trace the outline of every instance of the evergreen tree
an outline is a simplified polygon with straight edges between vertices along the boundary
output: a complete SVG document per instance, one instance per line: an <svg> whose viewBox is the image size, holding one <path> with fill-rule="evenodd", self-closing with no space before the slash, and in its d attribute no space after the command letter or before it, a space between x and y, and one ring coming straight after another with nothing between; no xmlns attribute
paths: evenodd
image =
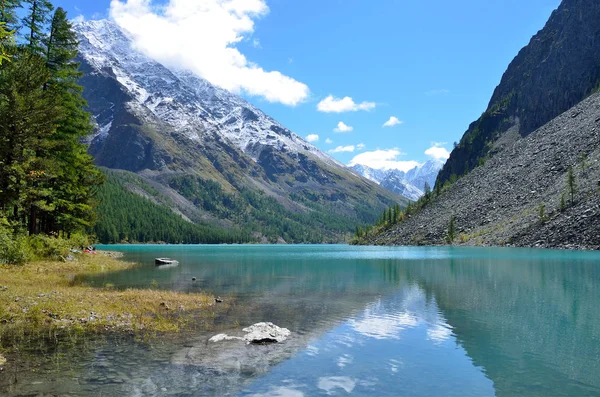
<svg viewBox="0 0 600 397"><path fill-rule="evenodd" d="M41 186L48 175L48 161L39 155L47 144L47 139L54 131L60 112L57 98L54 91L42 91L41 88L49 76L45 68L45 62L40 56L16 56L12 62L3 64L0 70L0 139L0 168L4 169L0 176L0 204L6 210L10 210L13 220L23 222L27 217L27 210L33 206L47 208L49 192Z"/></svg>
<svg viewBox="0 0 600 397"><path fill-rule="evenodd" d="M4 26L7 31L16 31L18 28L18 20L16 10L21 7L21 0L0 0L0 23L6 24Z"/></svg>
<svg viewBox="0 0 600 397"><path fill-rule="evenodd" d="M441 192L441 188L440 183L436 183L435 186L435 196L438 197L440 196Z"/></svg>
<svg viewBox="0 0 600 397"><path fill-rule="evenodd" d="M10 60L10 55L7 47L13 43L13 37L17 28L16 23L17 19L15 10L20 4L20 0L0 0L0 66L5 61Z"/></svg>
<svg viewBox="0 0 600 397"><path fill-rule="evenodd" d="M82 89L77 83L79 76L78 65L74 60L77 54L77 40L63 9L57 9L50 23L49 15L52 5L46 0L27 0L29 13L23 20L27 31L23 46L15 48L12 62L0 65L0 167L3 171L0 175L0 210L8 214L15 223L28 230L29 234L62 232L68 234L75 230L90 226L94 219L94 193L103 176L93 164L85 146L81 143L82 139L92 131L90 116L85 110L86 104L82 97Z"/></svg>
<svg viewBox="0 0 600 397"><path fill-rule="evenodd" d="M22 20L22 24L27 30L27 35L26 39L27 43L27 48L31 53L44 54L45 52L44 44L47 39L47 27L50 20L50 16L53 9L53 6L49 0L22 0L26 3L29 4L27 13Z"/></svg>
<svg viewBox="0 0 600 397"><path fill-rule="evenodd" d="M431 188L429 184L429 183L426 182L424 186L424 189L425 195L424 195L426 203L427 202L429 202L431 198Z"/></svg>
<svg viewBox="0 0 600 397"><path fill-rule="evenodd" d="M103 180L103 175L93 164L93 160L87 153L87 148L81 143L82 139L93 131L90 115L85 111L86 103L82 97L82 88L76 82L82 74L78 71L79 65L74 60L78 52L78 44L66 13L62 8L58 8L53 16L49 35L46 41L46 64L51 77L44 87L56 91L61 99L62 116L59 121L56 132L51 138L51 148L55 162L55 173L50 186L55 193L55 203L58 217L44 220L44 229L56 227L68 233L80 227L89 227L95 218L93 197L95 189Z"/></svg>
<svg viewBox="0 0 600 397"><path fill-rule="evenodd" d="M539 209L539 218L541 223L545 223L547 219L545 209L545 204L541 203Z"/></svg>
<svg viewBox="0 0 600 397"><path fill-rule="evenodd" d="M456 236L456 224L455 226L456 220L456 216L452 215L449 222L447 237L447 240L450 244L455 240Z"/></svg>
<svg viewBox="0 0 600 397"><path fill-rule="evenodd" d="M574 197L576 190L576 183L574 174L573 167L569 167L567 177L567 183L569 191L571 198L571 205L573 205L574 201Z"/></svg>

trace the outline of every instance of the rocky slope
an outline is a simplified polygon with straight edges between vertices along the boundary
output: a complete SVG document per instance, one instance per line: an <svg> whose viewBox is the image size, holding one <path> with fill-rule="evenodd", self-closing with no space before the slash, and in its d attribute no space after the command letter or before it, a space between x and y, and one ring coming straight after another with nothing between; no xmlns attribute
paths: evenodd
<svg viewBox="0 0 600 397"><path fill-rule="evenodd" d="M495 142L509 129L517 126L519 135L526 136L578 103L600 87L600 54L598 47L600 40L600 3L596 0L563 0L558 9L553 12L545 27L533 37L528 45L522 49L509 66L493 95L486 111L478 120L471 125L439 175L438 183L443 184L454 176L459 176L467 173L493 154L490 150Z"/></svg>
<svg viewBox="0 0 600 397"><path fill-rule="evenodd" d="M386 189L399 194L414 201L418 200L424 193L426 184L433 188L437 177L444 164L443 160L430 160L425 163L414 168L406 172L394 169L389 170L379 169L375 169L364 165L358 164L351 167L358 174L379 184Z"/></svg>
<svg viewBox="0 0 600 397"><path fill-rule="evenodd" d="M258 239L268 234L273 242L275 230L281 231L291 221L304 225L309 218L320 231L307 240L310 230L294 234L290 241L313 241L319 234L322 241L340 241L355 225L375 219L378 211L395 202L406 203L405 199L352 172L241 98L185 71L168 68L136 50L129 34L110 21L88 21L74 26L79 38L84 94L97 125L96 131L90 142L90 152L99 166L135 172L165 200L155 200L162 203L173 203L169 207L192 222L215 221L226 227L241 227L252 224ZM146 196L157 195L135 188L136 193Z"/></svg>
<svg viewBox="0 0 600 397"><path fill-rule="evenodd" d="M456 236L453 244L472 245L500 245L534 247L600 249L600 94L595 94L532 133L522 138L518 124L507 132L492 146L494 154L485 164L475 169L444 190L441 195L415 215L378 235L368 237L362 243L393 245L430 245L447 244L448 230L451 216L455 216ZM572 166L575 183L575 192L572 204L568 182L568 168Z"/></svg>

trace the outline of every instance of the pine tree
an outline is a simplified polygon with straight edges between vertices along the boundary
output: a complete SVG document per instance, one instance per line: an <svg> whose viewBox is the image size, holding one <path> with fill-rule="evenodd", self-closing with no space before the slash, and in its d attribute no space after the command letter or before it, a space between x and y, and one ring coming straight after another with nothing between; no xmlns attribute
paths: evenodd
<svg viewBox="0 0 600 397"><path fill-rule="evenodd" d="M3 171L0 175L0 206L11 210L13 219L22 222L27 219L28 210L33 206L46 208L48 204L48 191L41 186L48 177L48 161L39 155L47 144L47 139L54 131L60 112L57 98L54 91L42 91L41 88L49 76L45 68L45 60L35 54L31 56L16 56L12 62L3 64L0 70L0 139L0 165Z"/></svg>
<svg viewBox="0 0 600 397"><path fill-rule="evenodd" d="M576 190L576 183L574 174L573 167L569 167L567 177L567 183L569 191L571 198L571 205L573 205L574 201L574 197Z"/></svg>
<svg viewBox="0 0 600 397"><path fill-rule="evenodd" d="M546 216L545 208L545 204L541 203L539 209L539 218L541 223L545 223L547 219Z"/></svg>
<svg viewBox="0 0 600 397"><path fill-rule="evenodd" d="M453 214L450 218L448 229L447 238L447 242L451 244L455 239L456 237L456 224L455 226L456 220L456 218Z"/></svg>
<svg viewBox="0 0 600 397"><path fill-rule="evenodd" d="M9 31L14 31L18 30L18 19L17 15L16 10L21 7L21 0L0 0L0 23L4 23L5 29Z"/></svg>
<svg viewBox="0 0 600 397"><path fill-rule="evenodd" d="M45 52L44 44L47 39L47 27L50 20L50 16L54 6L47 0L24 0L24 2L29 4L28 8L28 12L22 20L22 24L27 30L27 35L26 39L27 43L26 47L31 53L44 54Z"/></svg>
<svg viewBox="0 0 600 397"><path fill-rule="evenodd" d="M104 177L96 168L81 140L92 132L91 116L85 111L86 103L82 96L82 88L76 83L81 74L78 70L79 64L73 60L77 55L78 42L65 12L62 8L58 8L53 16L49 34L46 40L46 64L51 77L44 87L57 92L61 99L62 116L59 121L57 129L51 140L51 146L55 163L55 177L50 185L55 194L56 217L46 220L44 229L57 228L68 233L78 228L90 226L94 220L94 210L93 193L97 186L102 183Z"/></svg>
<svg viewBox="0 0 600 397"><path fill-rule="evenodd" d="M2 65L3 61L8 61L11 57L7 48L14 42L14 35L17 29L16 23L17 19L16 14L16 8L20 6L20 0L0 0L0 65Z"/></svg>
<svg viewBox="0 0 600 397"><path fill-rule="evenodd" d="M435 193L436 197L439 197L441 193L441 188L440 183L436 183L435 186Z"/></svg>
<svg viewBox="0 0 600 397"><path fill-rule="evenodd" d="M431 198L431 188L429 184L429 183L426 182L424 186L424 190L425 194L424 196L426 201L429 202Z"/></svg>

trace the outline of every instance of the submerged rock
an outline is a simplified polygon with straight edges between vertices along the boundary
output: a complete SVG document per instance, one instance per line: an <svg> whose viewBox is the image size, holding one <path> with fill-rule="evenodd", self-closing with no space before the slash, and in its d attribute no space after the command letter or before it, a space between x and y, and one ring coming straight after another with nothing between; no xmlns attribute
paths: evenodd
<svg viewBox="0 0 600 397"><path fill-rule="evenodd" d="M214 336L209 339L209 342L217 342L235 340L245 341L248 344L256 344L279 343L285 341L291 333L288 329L279 327L269 322L261 322L241 330L247 334L242 337L236 336L230 336L226 334L219 334Z"/></svg>
<svg viewBox="0 0 600 397"><path fill-rule="evenodd" d="M227 340L245 340L241 337L234 336L230 336L226 334L219 334L214 336L209 339L209 342L219 342Z"/></svg>

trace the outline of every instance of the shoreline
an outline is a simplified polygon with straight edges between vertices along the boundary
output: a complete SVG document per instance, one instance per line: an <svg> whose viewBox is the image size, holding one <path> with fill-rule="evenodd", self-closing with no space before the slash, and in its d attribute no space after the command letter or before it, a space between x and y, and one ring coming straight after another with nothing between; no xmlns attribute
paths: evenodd
<svg viewBox="0 0 600 397"><path fill-rule="evenodd" d="M227 309L227 304L215 305L214 297L203 293L192 294L148 288L116 290L111 284L100 288L85 285L81 281L85 276L131 269L138 264L122 261L123 253L111 251L98 251L96 255L83 253L75 255L75 261L40 261L30 262L22 266L12 266L0 265L0 341L0 353L6 353L22 344L35 342L58 343L62 338L77 339L87 336L112 333L125 333L137 336L178 332L195 324L211 325L217 313Z"/></svg>

